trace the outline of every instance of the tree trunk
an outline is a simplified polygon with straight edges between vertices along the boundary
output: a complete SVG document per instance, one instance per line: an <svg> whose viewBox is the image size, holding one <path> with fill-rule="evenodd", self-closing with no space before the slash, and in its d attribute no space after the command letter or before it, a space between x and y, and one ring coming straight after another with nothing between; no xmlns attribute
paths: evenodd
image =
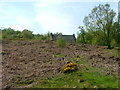
<svg viewBox="0 0 120 90"><path fill-rule="evenodd" d="M111 45L109 43L108 48L109 49L111 49Z"/></svg>

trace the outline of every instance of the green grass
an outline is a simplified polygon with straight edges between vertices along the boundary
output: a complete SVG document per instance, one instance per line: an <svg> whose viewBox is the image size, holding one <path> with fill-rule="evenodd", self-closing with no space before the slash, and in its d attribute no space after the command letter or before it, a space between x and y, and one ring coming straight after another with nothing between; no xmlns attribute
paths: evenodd
<svg viewBox="0 0 120 90"><path fill-rule="evenodd" d="M93 88L95 86L98 88L116 88L118 87L118 83L116 79L114 77L110 76L106 76L101 74L97 72L81 72L80 70L75 72L64 74L63 76L59 77L49 78L45 78L38 80L38 84L32 87L33 88L71 88L75 87L82 88ZM80 82L81 79L84 82Z"/></svg>
<svg viewBox="0 0 120 90"><path fill-rule="evenodd" d="M89 66L87 67L80 67L78 71L73 72L69 73L66 73L61 76L52 78L45 78L39 79L37 80L37 84L31 88L75 88L73 87L82 88L94 88L92 87L101 88L118 88L118 81L115 77L111 76L109 76L101 72L100 69L94 68ZM77 64L84 64L89 65L89 63L88 63L83 59L85 58L81 58L77 57L78 60L79 58L79 61L77 61ZM74 61L75 59L76 57L74 57Z"/></svg>

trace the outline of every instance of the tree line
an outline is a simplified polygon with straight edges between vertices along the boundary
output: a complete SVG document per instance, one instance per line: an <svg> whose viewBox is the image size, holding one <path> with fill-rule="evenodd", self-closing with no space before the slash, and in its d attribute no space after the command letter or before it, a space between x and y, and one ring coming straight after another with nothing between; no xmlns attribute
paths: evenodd
<svg viewBox="0 0 120 90"><path fill-rule="evenodd" d="M17 30L19 31L14 30L16 29L9 28L5 28L1 30L2 32L2 39L5 40L34 40L32 39L37 40L49 40L49 33L50 35L49 31L47 34L33 34L33 32L29 30L25 29L22 31Z"/></svg>
<svg viewBox="0 0 120 90"><path fill-rule="evenodd" d="M120 46L120 24L117 19L116 21L115 19L116 13L111 9L109 4L102 5L100 4L99 6L95 6L92 10L90 14L84 18L83 22L84 24L84 26L79 26L79 31L77 39L77 42L80 43L91 44L104 45L108 46L109 50L111 47Z"/></svg>

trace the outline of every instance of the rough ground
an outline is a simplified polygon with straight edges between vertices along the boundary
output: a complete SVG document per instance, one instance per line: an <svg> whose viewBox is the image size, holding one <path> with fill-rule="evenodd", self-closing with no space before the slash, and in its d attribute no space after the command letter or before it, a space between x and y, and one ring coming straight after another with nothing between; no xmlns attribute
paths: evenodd
<svg viewBox="0 0 120 90"><path fill-rule="evenodd" d="M2 53L3 78L2 76L3 82L2 84L4 88L15 87L14 84L19 82L20 81L28 80L32 80L38 77L53 77L62 73L61 71L63 66L73 58L76 56L83 57L85 57L86 60L91 63L91 66L95 67L102 68L103 72L109 75L113 75L117 76L118 68L118 64L120 60L120 58L111 54L106 51L108 49L105 47L94 45L73 44L69 44L64 48L59 48L54 41L17 41L17 42L13 42L3 43Z"/></svg>

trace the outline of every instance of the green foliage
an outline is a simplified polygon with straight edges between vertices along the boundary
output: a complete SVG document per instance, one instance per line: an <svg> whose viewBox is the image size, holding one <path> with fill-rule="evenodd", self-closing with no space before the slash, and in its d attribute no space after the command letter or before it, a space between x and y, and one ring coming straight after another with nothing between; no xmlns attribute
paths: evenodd
<svg viewBox="0 0 120 90"><path fill-rule="evenodd" d="M79 26L80 31L80 35L78 35L79 39L78 37L77 42L86 43L85 37L86 33L86 32L83 26Z"/></svg>
<svg viewBox="0 0 120 90"><path fill-rule="evenodd" d="M2 38L3 41L14 40L22 40L20 39L25 40L50 40L50 32L48 32L48 33L43 35L41 34L33 34L33 32L29 30L25 29L22 31L15 31L14 29L8 28L3 28L5 29L1 30L2 32L2 36L1 34Z"/></svg>
<svg viewBox="0 0 120 90"><path fill-rule="evenodd" d="M101 33L102 34L96 33L96 35L100 35L100 37L104 37L105 42L108 46L110 49L110 43L113 35L111 34L113 34L111 28L113 23L113 19L115 15L115 13L111 8L110 10L110 5L108 4L104 4L106 5L100 5L94 8L93 9L92 11L87 17L88 20L85 19L84 22L86 22L87 26L87 28L92 30L93 31L99 31L100 29Z"/></svg>
<svg viewBox="0 0 120 90"><path fill-rule="evenodd" d="M109 4L104 4L106 5L102 5L96 6L96 7L92 9L91 13L87 16L85 17L83 23L84 21L84 26L79 26L80 32L77 38L77 41L81 43L96 44L103 45L107 45L109 49L110 47L111 49L111 44L112 46L116 46L120 45L120 31L118 22L115 22L114 20L116 13L111 9Z"/></svg>
<svg viewBox="0 0 120 90"><path fill-rule="evenodd" d="M44 35L36 34L38 35L34 35L34 40L50 40L50 37L48 35Z"/></svg>
<svg viewBox="0 0 120 90"><path fill-rule="evenodd" d="M76 43L81 43L81 35L79 33L76 40Z"/></svg>
<svg viewBox="0 0 120 90"><path fill-rule="evenodd" d="M18 38L16 37L20 34L19 33L18 31L14 31L14 29L9 28L7 29L2 30L2 38L5 39L11 39L9 40L16 38Z"/></svg>
<svg viewBox="0 0 120 90"><path fill-rule="evenodd" d="M114 22L113 27L112 25L113 33L114 33L113 36L116 44L114 45L119 46L120 46L120 24L118 22Z"/></svg>
<svg viewBox="0 0 120 90"><path fill-rule="evenodd" d="M24 29L21 34L23 35L21 36L25 39L33 39L33 36L32 31L31 31Z"/></svg>
<svg viewBox="0 0 120 90"><path fill-rule="evenodd" d="M80 32L77 38L77 42L80 43L85 43L92 44L94 37L94 35L92 33L88 32L86 32L84 36L84 40L82 34Z"/></svg>
<svg viewBox="0 0 120 90"><path fill-rule="evenodd" d="M111 46L114 47L118 44L116 42L114 38L111 42Z"/></svg>
<svg viewBox="0 0 120 90"><path fill-rule="evenodd" d="M59 37L57 41L58 46L62 48L64 48L66 45L66 41L61 37Z"/></svg>

